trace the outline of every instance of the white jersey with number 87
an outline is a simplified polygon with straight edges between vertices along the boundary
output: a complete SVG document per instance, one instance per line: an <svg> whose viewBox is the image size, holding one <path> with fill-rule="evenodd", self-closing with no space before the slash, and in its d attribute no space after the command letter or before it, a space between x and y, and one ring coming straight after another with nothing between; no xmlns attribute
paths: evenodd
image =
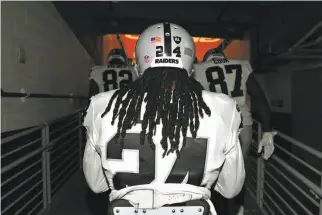
<svg viewBox="0 0 322 215"><path fill-rule="evenodd" d="M244 60L238 60L223 58L215 58L211 60L194 65L194 71L193 75L195 79L201 83L205 90L220 93L226 94L233 98L238 104L241 110L243 118L243 125L252 125L252 118L250 113L250 109L247 105L246 99L247 93L246 84L248 77L251 73L252 69L248 61Z"/></svg>

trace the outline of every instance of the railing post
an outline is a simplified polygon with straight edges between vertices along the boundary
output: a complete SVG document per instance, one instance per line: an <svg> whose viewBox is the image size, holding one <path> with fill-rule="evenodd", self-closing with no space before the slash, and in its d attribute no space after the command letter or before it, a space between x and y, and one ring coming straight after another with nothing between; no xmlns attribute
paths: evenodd
<svg viewBox="0 0 322 215"><path fill-rule="evenodd" d="M82 114L83 114L81 110L78 114L78 126L79 126L78 130L79 150L79 156L80 162L79 160L80 169L82 169L83 161L82 163L83 152L83 148L82 133Z"/></svg>
<svg viewBox="0 0 322 215"><path fill-rule="evenodd" d="M50 153L48 148L42 152L42 167L43 187L43 206L46 210L50 210L51 200L51 191L50 172ZM49 146L49 127L47 124L42 130L42 146L45 147Z"/></svg>
<svg viewBox="0 0 322 215"><path fill-rule="evenodd" d="M257 203L260 209L264 208L263 207L263 198L264 180L264 170L265 166L264 165L264 161L262 156L259 156L257 159L257 188L256 197ZM262 136L262 128L260 123L258 121L257 124L258 125L257 132L257 143L258 145L261 140Z"/></svg>

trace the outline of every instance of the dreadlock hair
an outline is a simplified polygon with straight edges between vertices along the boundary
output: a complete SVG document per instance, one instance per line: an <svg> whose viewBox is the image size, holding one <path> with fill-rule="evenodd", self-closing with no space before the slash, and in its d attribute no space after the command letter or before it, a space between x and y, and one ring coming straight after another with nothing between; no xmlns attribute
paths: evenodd
<svg viewBox="0 0 322 215"><path fill-rule="evenodd" d="M183 137L183 145L185 147L188 125L193 138L197 137L197 132L199 128L199 117L204 117L204 112L210 117L211 111L204 101L202 97L203 86L193 78L189 78L187 72L183 69L165 67L167 68L150 68L145 71L142 77L128 85L114 92L102 116L103 117L111 110L112 102L116 99L111 123L113 126L118 116L117 133L115 137L116 143L119 142L123 147L126 130L131 129L139 120L141 112L141 108L143 100L147 104L142 123L142 129L140 135L140 141L142 145L145 143L146 132L151 149L155 148L152 138L156 131L156 125L162 122L162 136L161 145L164 150L163 157L175 151L179 158L179 153L180 131ZM171 149L168 151L168 139L170 142Z"/></svg>

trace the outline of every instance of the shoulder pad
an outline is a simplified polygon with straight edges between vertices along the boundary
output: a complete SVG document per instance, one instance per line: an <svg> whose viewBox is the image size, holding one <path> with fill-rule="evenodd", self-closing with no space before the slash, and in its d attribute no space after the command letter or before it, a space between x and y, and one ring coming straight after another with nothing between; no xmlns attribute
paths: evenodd
<svg viewBox="0 0 322 215"><path fill-rule="evenodd" d="M95 66L94 66L90 69L92 70L102 67L102 65L97 65Z"/></svg>
<svg viewBox="0 0 322 215"><path fill-rule="evenodd" d="M204 91L204 94L213 98L214 99L218 99L224 102L234 102L236 101L232 99L232 98L225 94L221 93L216 93L209 91Z"/></svg>
<svg viewBox="0 0 322 215"><path fill-rule="evenodd" d="M113 95L116 90L109 90L111 91L102 92L95 95L91 97L91 101L95 101L103 99L108 99Z"/></svg>

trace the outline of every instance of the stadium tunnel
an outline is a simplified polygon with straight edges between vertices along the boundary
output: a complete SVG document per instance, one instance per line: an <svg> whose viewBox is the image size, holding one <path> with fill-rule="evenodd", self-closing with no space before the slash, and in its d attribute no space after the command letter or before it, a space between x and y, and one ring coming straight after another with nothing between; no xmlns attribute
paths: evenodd
<svg viewBox="0 0 322 215"><path fill-rule="evenodd" d="M322 215L322 147L321 142L322 120L322 2L111 2L25 2L1 2L1 167L1 206L2 214L44 214L48 215L69 214L101 214L98 208L106 205L104 194L96 195L89 191L82 172L82 157L86 137L81 124L84 109L88 102L88 74L91 67L103 63L103 36L107 34L138 34L151 24L162 21L170 21L185 27L193 36L222 38L226 41L237 40L247 41L246 58L250 61L270 104L274 127L278 131L274 155L267 162L253 153L246 183L247 187L246 214L299 214ZM260 123L254 124L254 151L262 132ZM227 48L223 42L223 49Z"/></svg>

